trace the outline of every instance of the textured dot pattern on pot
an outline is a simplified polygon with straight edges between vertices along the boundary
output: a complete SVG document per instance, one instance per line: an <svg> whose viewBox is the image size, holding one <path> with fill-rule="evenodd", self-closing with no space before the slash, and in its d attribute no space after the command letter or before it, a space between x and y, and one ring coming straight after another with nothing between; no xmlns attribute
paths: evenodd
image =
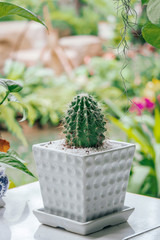
<svg viewBox="0 0 160 240"><path fill-rule="evenodd" d="M59 150L54 147L58 141L54 141L53 144L47 146L47 143L34 145L33 148L34 157L36 162L37 169L45 211L53 214L71 219L76 221L83 222L89 221L117 211L121 211L124 205L125 196L132 162L135 150L135 145L131 144L113 141L108 141L115 146L113 149L102 151L96 153L81 155L69 152L68 153L63 150Z"/></svg>

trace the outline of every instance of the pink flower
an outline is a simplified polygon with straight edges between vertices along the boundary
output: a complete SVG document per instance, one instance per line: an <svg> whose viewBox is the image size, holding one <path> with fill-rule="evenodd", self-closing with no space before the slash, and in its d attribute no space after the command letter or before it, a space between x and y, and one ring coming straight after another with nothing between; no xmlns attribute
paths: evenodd
<svg viewBox="0 0 160 240"><path fill-rule="evenodd" d="M131 112L135 112L138 114L136 115L141 115L144 110L146 110L150 112L152 112L155 106L155 105L150 99L146 98L140 98L142 99L137 99L133 100L133 102L129 110Z"/></svg>
<svg viewBox="0 0 160 240"><path fill-rule="evenodd" d="M150 99L146 98L144 99L145 101L145 108L151 111L154 109L155 105Z"/></svg>
<svg viewBox="0 0 160 240"><path fill-rule="evenodd" d="M141 115L143 110L144 110L145 106L146 105L142 102L138 102L134 101L133 102L129 110L131 112L135 112L138 114L136 115Z"/></svg>

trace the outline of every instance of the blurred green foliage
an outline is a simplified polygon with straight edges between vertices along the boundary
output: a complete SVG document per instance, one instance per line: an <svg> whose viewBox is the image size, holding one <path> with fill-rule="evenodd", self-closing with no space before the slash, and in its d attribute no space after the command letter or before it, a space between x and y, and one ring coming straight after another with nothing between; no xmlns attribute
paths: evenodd
<svg viewBox="0 0 160 240"><path fill-rule="evenodd" d="M96 96L102 103L107 99L117 102L121 109L125 111L129 105L124 88L124 83L121 79L120 75L121 67L121 60L115 57L112 59L105 59L98 57L93 57L88 64L81 66L75 70L70 78L65 75L58 77L55 76L53 70L45 68L39 65L27 68L23 63L16 62L9 60L5 64L3 77L15 80L23 85L23 90L19 93L15 93L19 101L23 101L28 110L28 121L31 126L36 122L41 126L46 124L55 125L59 124L63 116L64 111L66 107L66 103L70 102L75 93L85 91ZM131 64L123 73L124 77L129 81L126 84L128 97L139 95L144 88L144 85L149 79L152 80L153 76L158 77L159 73L158 62L151 57L147 60L147 66L145 66L143 62L144 58L139 56L136 60L136 64ZM5 112L0 117L0 121L6 124L9 130L15 134L24 142L20 129L15 128L14 119L22 114L22 109L15 103L13 104L9 102L6 107L10 113L10 117L7 122L3 120L7 117ZM138 72L141 76L141 80L137 88L137 83L133 81ZM139 69L140 64L143 67ZM148 71L144 71L147 67ZM150 70L154 68L154 72ZM1 90L3 93L4 89Z"/></svg>
<svg viewBox="0 0 160 240"><path fill-rule="evenodd" d="M137 148L136 156L135 156L133 164L132 173L129 184L128 190L132 192L155 197L160 197L160 131L159 127L160 119L160 112L157 105L155 109L153 114L146 112L143 115L139 116L131 114L124 115L124 113L114 103L110 103L110 101L106 101L106 103L113 113L114 117L110 117L111 122L125 132L129 141L132 140L136 142Z"/></svg>
<svg viewBox="0 0 160 240"><path fill-rule="evenodd" d="M26 68L24 64L17 62L13 62L9 60L6 63L4 70L6 78L9 78L13 80L17 80L19 83L23 84L23 89L18 95L17 93L17 98L23 100L23 102L28 109L28 120L30 125L33 125L37 120L39 123L39 125L44 125L47 123L54 125L58 125L64 111L66 103L71 100L75 92L74 87L72 82L68 80L66 76L62 76L58 78L56 77L51 69L43 68L42 66L38 66Z"/></svg>
<svg viewBox="0 0 160 240"><path fill-rule="evenodd" d="M58 28L61 32L65 30L70 34L74 35L81 34L87 34L98 35L98 22L104 21L115 24L115 36L113 40L113 44L117 46L123 41L125 48L127 47L126 43L130 40L134 42L139 42L144 43L144 39L149 43L155 47L159 49L159 41L157 41L157 36L159 36L160 29L160 18L159 13L160 7L159 0L151 0L148 2L142 2L142 6L137 0L130 1L126 0L117 0L113 1L103 0L80 0L74 1L70 4L67 3L66 5L64 1L51 0L53 1L48 0L34 1L30 0L26 1L16 0L8 0L8 2L20 5L27 8L36 13L43 18L44 12L43 13L44 6L48 6L50 20L54 28ZM17 16L9 16L1 19L1 21L8 20L16 20L20 18ZM155 5L154 1L156 1L156 10L153 9ZM141 8L143 13L139 13ZM138 13L138 18L136 17L137 15L136 10ZM122 6L118 9L117 11L118 6ZM126 30L124 33L124 28Z"/></svg>
<svg viewBox="0 0 160 240"><path fill-rule="evenodd" d="M54 28L59 28L57 29L63 30L68 29L70 33L74 35L81 34L90 34L97 35L98 31L98 22L104 20L105 22L108 18L108 16L114 15L115 17L116 13L114 8L114 4L112 1L102 0L96 1L98 0L87 0L79 1L79 6L77 9L75 3L71 4L66 4L68 5L63 4L63 1L51 0L53 1L47 0L36 1L30 0L26 1L16 0L9 0L7 1L13 3L20 5L29 9L35 12L43 18L43 6L47 6L49 10L49 16ZM10 16L5 18L0 21L9 20L19 20L19 17L15 16Z"/></svg>
<svg viewBox="0 0 160 240"><path fill-rule="evenodd" d="M116 59L109 60L105 60L99 57L94 57L88 65L81 66L75 70L70 78L65 75L58 77L56 77L51 69L44 68L39 65L27 68L23 63L16 62L9 60L5 64L3 77L15 80L23 86L23 90L19 93L15 94L17 99L23 103L27 109L27 119L30 125L33 125L36 121L41 126L47 124L57 126L63 117L64 112L66 108L66 104L71 101L75 94L82 91L86 91L96 96L101 100L107 98L113 99L112 100L120 98L120 105L123 106L126 104L126 98L123 92L123 84L120 80L119 72L121 67L120 61ZM4 125L25 144L25 140L22 131L16 120L17 117L21 117L22 113L22 109L18 104L7 102L5 110L0 116L0 123ZM130 72L126 70L126 77L131 78ZM3 96L4 89L0 88Z"/></svg>
<svg viewBox="0 0 160 240"><path fill-rule="evenodd" d="M20 93L16 93L16 97L25 104L28 109L28 119L30 126L37 122L42 126L48 123L52 125L58 125L62 118L65 109L66 103L70 101L75 94L79 92L85 91L96 96L102 102L108 99L117 102L121 109L125 111L129 105L124 88L124 83L120 75L122 64L122 60L113 55L113 59L106 59L99 57L95 57L89 60L89 63L81 66L74 70L70 78L65 74L59 77L56 77L52 69L43 68L41 65L31 67L27 67L22 63L9 60L5 64L3 77L15 80L23 85L23 89ZM141 96L144 89L144 85L153 78L158 78L160 75L159 64L159 58L154 57L152 56L145 59L148 61L144 61L144 57L138 54L134 61L131 61L128 67L124 70L123 75L127 81L125 82L127 90L127 95L130 99L134 96ZM16 116L15 112L21 113L23 111L15 104L8 103L7 107L11 109L13 120ZM138 76L139 81L135 82ZM0 120L2 121L2 115ZM1 90L3 93L4 89Z"/></svg>

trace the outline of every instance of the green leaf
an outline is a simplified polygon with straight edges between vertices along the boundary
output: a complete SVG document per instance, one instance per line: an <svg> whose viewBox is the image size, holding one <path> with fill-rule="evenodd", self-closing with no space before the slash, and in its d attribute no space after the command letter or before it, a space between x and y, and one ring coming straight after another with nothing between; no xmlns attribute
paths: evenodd
<svg viewBox="0 0 160 240"><path fill-rule="evenodd" d="M132 192L133 193L139 193L140 191L140 189L143 183L150 171L150 168L145 166L141 166L137 165L139 166L134 166L133 170L134 172L132 176L130 178L127 190Z"/></svg>
<svg viewBox="0 0 160 240"><path fill-rule="evenodd" d="M28 115L28 109L27 108L23 108L23 115L22 119L18 122L22 122L26 120Z"/></svg>
<svg viewBox="0 0 160 240"><path fill-rule="evenodd" d="M156 48L159 48L160 50L160 27L159 27L155 25L150 22L147 22L142 29L142 33L143 37L146 41L147 42Z"/></svg>
<svg viewBox="0 0 160 240"><path fill-rule="evenodd" d="M125 132L130 139L132 139L140 145L142 150L143 150L144 153L149 154L153 157L154 157L154 151L152 145L148 141L147 137L148 138L145 134L142 134L142 130L137 127L135 127L136 125L136 123L134 127L130 126L126 127L124 123L117 119L113 117L108 118L117 126Z"/></svg>
<svg viewBox="0 0 160 240"><path fill-rule="evenodd" d="M21 102L19 102L19 101L14 95L10 94L8 95L8 99L10 102L14 102L19 104L23 109L23 118L18 122L22 122L26 120L28 115L28 110L25 104Z"/></svg>
<svg viewBox="0 0 160 240"><path fill-rule="evenodd" d="M18 153L14 150L10 148L7 152L7 153L11 155L21 162L24 163L25 163L25 161L21 159Z"/></svg>
<svg viewBox="0 0 160 240"><path fill-rule="evenodd" d="M158 195L160 198L160 144L156 144L155 142L154 146L155 154L156 158L155 156L155 167L156 175L158 186Z"/></svg>
<svg viewBox="0 0 160 240"><path fill-rule="evenodd" d="M157 143L160 143L160 113L157 107L155 110L155 121L154 130L153 130L155 138Z"/></svg>
<svg viewBox="0 0 160 240"><path fill-rule="evenodd" d="M148 126L149 126L149 127L151 130L152 132L154 125L154 120L153 116L148 115L144 113L143 116L136 116L134 117L136 121L142 125L144 124Z"/></svg>
<svg viewBox="0 0 160 240"><path fill-rule="evenodd" d="M121 111L119 107L117 107L117 105L113 103L114 102L108 99L106 99L105 102L107 105L116 116L120 118L123 117L124 113Z"/></svg>
<svg viewBox="0 0 160 240"><path fill-rule="evenodd" d="M160 27L160 1L158 0L150 0L147 6L147 14L148 18L152 24L153 24Z"/></svg>
<svg viewBox="0 0 160 240"><path fill-rule="evenodd" d="M11 80L7 79L4 79L0 78L0 85L1 85L5 88L10 92L18 92L22 90L23 88L21 84L16 81Z"/></svg>
<svg viewBox="0 0 160 240"><path fill-rule="evenodd" d="M154 163L153 159L148 156L148 155L142 153L144 152L140 152L140 153L142 157L142 159L137 161L139 162L138 163L143 166L146 166L151 167L154 171Z"/></svg>
<svg viewBox="0 0 160 240"><path fill-rule="evenodd" d="M10 93L8 96L8 100L11 102L18 102L19 104L19 101L14 95Z"/></svg>
<svg viewBox="0 0 160 240"><path fill-rule="evenodd" d="M0 18L3 17L13 15L18 15L25 18L29 20L32 20L40 23L46 27L47 28L44 22L36 15L32 12L27 9L24 8L14 4L4 2L0 2Z"/></svg>
<svg viewBox="0 0 160 240"><path fill-rule="evenodd" d="M142 3L143 5L148 3L150 1L148 0L142 0Z"/></svg>
<svg viewBox="0 0 160 240"><path fill-rule="evenodd" d="M10 180L9 181L9 189L15 188L16 186L14 182Z"/></svg>
<svg viewBox="0 0 160 240"><path fill-rule="evenodd" d="M7 127L10 132L15 136L19 138L25 146L27 146L27 142L22 130L22 129L18 123L16 119L16 114L15 110L8 105L3 106L2 104L0 107L0 121L4 123Z"/></svg>
<svg viewBox="0 0 160 240"><path fill-rule="evenodd" d="M140 188L139 192L138 193L143 195L147 195L153 197L158 197L158 185L156 177L153 170L151 169L149 173L145 179L143 183Z"/></svg>
<svg viewBox="0 0 160 240"><path fill-rule="evenodd" d="M28 169L23 162L23 160L21 160L15 151L11 150L10 149L7 153L1 152L0 153L0 164L5 165L9 167L17 169L33 177L35 176L28 170Z"/></svg>

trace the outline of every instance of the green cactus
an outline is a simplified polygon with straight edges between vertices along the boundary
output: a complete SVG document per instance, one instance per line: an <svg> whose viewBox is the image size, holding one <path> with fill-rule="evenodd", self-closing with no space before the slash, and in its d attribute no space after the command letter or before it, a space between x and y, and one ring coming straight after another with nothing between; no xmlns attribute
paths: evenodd
<svg viewBox="0 0 160 240"><path fill-rule="evenodd" d="M104 133L106 131L105 127L105 123L103 114L101 113L101 109L99 108L97 103L93 98L93 97L87 94L78 94L73 100L70 105L65 118L64 123L64 128L65 128L64 132L66 137L66 141L67 145L72 146L80 147L84 148L89 147L98 147L102 145L105 138Z"/></svg>

